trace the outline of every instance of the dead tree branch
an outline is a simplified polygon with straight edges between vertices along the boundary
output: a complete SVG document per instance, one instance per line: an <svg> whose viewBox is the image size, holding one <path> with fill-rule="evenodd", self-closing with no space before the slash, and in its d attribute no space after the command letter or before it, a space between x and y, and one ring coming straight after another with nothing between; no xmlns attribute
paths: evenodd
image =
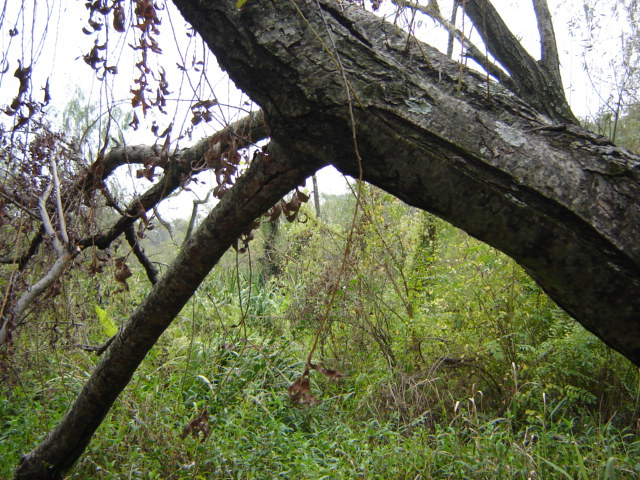
<svg viewBox="0 0 640 480"><path fill-rule="evenodd" d="M156 268L146 255L140 245L133 226L132 224L123 232L127 241L132 249L132 251L144 269L150 282L154 285L158 282L158 271Z"/></svg>

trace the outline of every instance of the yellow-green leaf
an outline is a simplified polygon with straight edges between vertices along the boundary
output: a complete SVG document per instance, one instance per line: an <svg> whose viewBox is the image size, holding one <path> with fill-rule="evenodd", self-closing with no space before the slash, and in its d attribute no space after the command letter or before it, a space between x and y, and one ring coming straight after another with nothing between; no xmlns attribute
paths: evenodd
<svg viewBox="0 0 640 480"><path fill-rule="evenodd" d="M237 0L236 5L236 6L238 9L242 8L247 1L248 0Z"/></svg>
<svg viewBox="0 0 640 480"><path fill-rule="evenodd" d="M94 309L102 328L104 334L110 337L114 336L117 333L118 329L114 321L110 317L106 311L97 305L94 305Z"/></svg>

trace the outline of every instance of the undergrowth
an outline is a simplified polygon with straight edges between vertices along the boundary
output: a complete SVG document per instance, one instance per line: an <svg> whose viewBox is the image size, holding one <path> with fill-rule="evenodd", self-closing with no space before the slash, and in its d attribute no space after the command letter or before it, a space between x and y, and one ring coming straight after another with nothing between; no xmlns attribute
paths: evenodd
<svg viewBox="0 0 640 480"><path fill-rule="evenodd" d="M512 261L431 216L416 212L384 194L371 190L367 194L326 328L318 331L328 295L334 287L349 219L318 220L308 211L309 222L285 225L270 246L268 276L259 239L248 256L227 255L143 363L68 478L105 479L245 479L294 478L325 479L640 479L639 370L608 348L559 309ZM0 394L0 478L9 478L21 455L34 447L66 411L99 359L83 347L103 344L148 289L139 271L134 273L129 294L118 293L106 278L99 284L75 280L59 308L23 330L6 362ZM316 334L320 339L310 386L313 400L304 405L292 403L287 390L304 371L306 356ZM335 200L344 213L345 197L325 199L326 212Z"/></svg>

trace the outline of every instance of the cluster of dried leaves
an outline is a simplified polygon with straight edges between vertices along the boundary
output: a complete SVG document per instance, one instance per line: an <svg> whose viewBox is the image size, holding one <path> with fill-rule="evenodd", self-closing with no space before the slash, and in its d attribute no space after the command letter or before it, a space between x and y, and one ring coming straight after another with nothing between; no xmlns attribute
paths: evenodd
<svg viewBox="0 0 640 480"><path fill-rule="evenodd" d="M299 211L303 203L307 203L310 197L296 188L287 201L284 197L263 215L267 217L269 222L274 222L278 220L281 215L289 222L292 222L297 219L303 222L307 220L300 220ZM256 219L253 223L248 226L242 233L239 239L233 244L233 248L240 253L246 253L250 241L254 239L254 230L258 229L261 223L261 219Z"/></svg>
<svg viewBox="0 0 640 480"><path fill-rule="evenodd" d="M288 393L290 401L295 404L307 405L311 405L315 404L319 401L316 395L311 393L310 386L310 370L315 370L327 377L336 380L344 377L344 374L335 369L328 369L321 365L309 363L302 375L288 387Z"/></svg>
<svg viewBox="0 0 640 480"><path fill-rule="evenodd" d="M88 26L83 27L82 31L86 35L93 35L102 30L105 24L105 20L113 11L113 25L117 32L125 32L125 20L124 9L122 5L122 0L112 0L111 2L104 0L97 0L85 3L89 13ZM107 43L100 43L96 37L91 51L83 56L84 61L95 71L100 79L104 78L107 73L113 74L117 74L117 65L107 65L107 61L102 52L107 50Z"/></svg>
<svg viewBox="0 0 640 480"><path fill-rule="evenodd" d="M54 243L60 239L68 239L70 244L82 236L91 222L90 201L84 193L77 188L76 180L85 169L84 162L77 155L73 143L68 141L64 134L53 132L34 119L28 135L20 132L0 132L0 164L2 171L0 182L0 264L9 266L2 270L3 301L0 305L0 319L7 321L5 342L10 345L16 321L10 313L18 300L20 293L29 290L33 271L46 270L46 264L61 253L55 253ZM31 312L38 312L48 307L61 290L57 281L52 283L44 296L32 306ZM44 221L45 213L46 209L46 219L58 233L64 228L64 234L57 238L45 233ZM59 195L51 195L54 174Z"/></svg>
<svg viewBox="0 0 640 480"><path fill-rule="evenodd" d="M189 422L184 428L180 436L183 440L187 438L187 436L191 435L195 438L198 438L201 434L201 442L204 442L210 433L210 429L208 413L205 407L199 414L199 415Z"/></svg>
<svg viewBox="0 0 640 480"><path fill-rule="evenodd" d="M18 60L18 67L14 73L14 77L19 80L19 86L18 93L9 106L4 109L4 113L9 116L16 118L13 130L17 130L26 125L29 121L49 103L51 99L49 91L49 80L47 79L44 89L44 97L42 101L35 101L31 96L31 77L32 69L31 65L22 66L22 61Z"/></svg>
<svg viewBox="0 0 640 480"><path fill-rule="evenodd" d="M144 115L149 108L156 107L162 112L166 104L166 96L170 94L165 72L161 66L156 73L150 68L148 63L149 53L162 54L156 35L160 33L158 27L161 23L158 14L159 7L151 0L134 0L132 27L140 33L131 47L140 54L140 59L136 64L139 74L133 81L138 86L129 90L133 94L131 101L133 108L141 107ZM83 27L83 32L87 35L94 35L102 31L106 24L111 23L116 32L124 34L127 30L127 18L123 4L123 0L97 0L85 3L89 13L88 26ZM83 56L85 62L96 72L99 79L105 78L106 74L118 74L117 65L109 65L106 57L107 41L96 38L93 46L89 52ZM137 129L140 122L135 112L130 127ZM155 86L155 99L149 100L148 94L153 93L152 82ZM154 81L148 80L150 76Z"/></svg>
<svg viewBox="0 0 640 480"><path fill-rule="evenodd" d="M139 71L139 77L133 81L139 86L135 89L130 89L133 95L132 104L134 108L140 106L144 115L150 107L156 107L164 113L163 107L167 104L165 96L169 94L168 83L164 69L160 67L157 73L156 84L156 100L147 100L146 92L151 92L147 75L155 75L148 65L148 56L149 52L161 54L162 50L159 46L156 36L159 32L158 27L161 23L157 13L157 8L152 0L136 0L134 13L137 19L134 27L140 31L140 35L133 49L141 53L141 59L136 65ZM134 113L134 118L130 125L136 130L139 122L137 117Z"/></svg>

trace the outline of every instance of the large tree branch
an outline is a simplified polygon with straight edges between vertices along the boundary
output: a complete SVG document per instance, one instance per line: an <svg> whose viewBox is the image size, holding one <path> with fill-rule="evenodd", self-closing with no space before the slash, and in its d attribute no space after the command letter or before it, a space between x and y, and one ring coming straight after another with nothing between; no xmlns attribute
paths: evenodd
<svg viewBox="0 0 640 480"><path fill-rule="evenodd" d="M485 94L486 78L469 70L461 75L457 65L428 45L420 45L407 52L407 36L361 9L331 0L251 0L239 11L233 2L203 3L193 0L174 0L185 16L203 37L235 82L263 107L274 138L293 155L317 154L323 161L333 162L341 171L357 176L359 168L354 155L351 123L353 118L364 178L416 206L435 213L508 254L521 264L563 308L612 346L640 365L640 244L640 164L638 158L577 127L558 125L539 113L540 109L494 85L489 103ZM344 90L343 74L348 78L350 96ZM349 96L354 97L353 116L349 107Z"/></svg>
<svg viewBox="0 0 640 480"><path fill-rule="evenodd" d="M257 111L237 121L213 135L202 140L191 147L183 150L166 159L161 159L157 148L144 146L120 147L111 150L106 156L97 160L71 190L83 192L98 188L107 176L124 164L144 164L159 160L163 161L165 173L161 180L141 196L133 200L122 216L108 230L81 240L74 245L69 245L64 218L60 188L54 161L51 161L52 179L45 193L38 201L42 228L51 240L58 258L54 264L40 280L30 287L20 298L11 312L0 319L0 347L11 338L11 331L30 303L47 289L64 271L67 266L80 250L92 246L103 249L107 248L114 240L124 233L152 283L157 283L157 271L144 254L131 234L133 225L144 212L151 210L189 178L198 172L212 167L211 163L207 163L206 155L214 146L217 153L233 148L242 148L266 137L268 134L262 111ZM47 200L54 191L57 216L60 230L59 234L55 231L47 211ZM23 261L27 261L33 255L23 256Z"/></svg>
<svg viewBox="0 0 640 480"><path fill-rule="evenodd" d="M510 255L523 266L557 302L585 326L636 363L640 364L640 204L640 159L577 127L557 125L535 107L496 85L488 103L485 77L468 71L460 73L458 65L425 44L412 47L406 35L355 6L330 0L250 0L239 10L235 0L174 0L239 86L264 108L273 144L284 154L258 159L214 209L117 336L71 409L39 447L25 457L14 478L58 478L78 457L113 402L147 352L230 244L267 208L321 165L332 162L344 172L358 175L420 208L429 210Z"/></svg>
<svg viewBox="0 0 640 480"><path fill-rule="evenodd" d="M82 239L78 243L83 249L92 246L104 249L136 222L140 215L141 209L145 212L151 210L180 187L183 182L200 171L211 168L204 159L205 155L214 145L221 152L233 148L242 148L267 137L269 135L262 111L257 111L235 122L211 136L201 140L193 146L174 153L171 157L163 161L164 175L155 185L131 202L123 215L106 231ZM91 167L86 177L81 184L85 186L94 185L104 180L104 175L111 173L119 166L127 164L145 164L151 158L158 158L159 153L156 147L142 146L121 146L111 150L102 161L98 161ZM100 162L109 167L99 168ZM96 172L101 172L99 177Z"/></svg>

